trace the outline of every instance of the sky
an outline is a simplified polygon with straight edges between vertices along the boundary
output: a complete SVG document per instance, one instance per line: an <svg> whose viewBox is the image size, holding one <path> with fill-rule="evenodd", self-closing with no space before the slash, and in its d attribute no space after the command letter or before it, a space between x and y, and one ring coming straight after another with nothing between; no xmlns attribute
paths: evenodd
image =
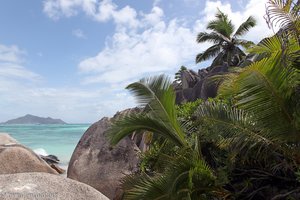
<svg viewBox="0 0 300 200"><path fill-rule="evenodd" d="M228 14L233 23L237 27L251 15L257 19L257 26L249 31L243 38L257 42L263 38L273 34L266 24L264 18L266 0L230 0L226 1L204 0L45 0L2 0L0 4L0 105L1 112L0 122L27 114L31 114L44 117L60 118L69 123L91 123L99 120L105 116L109 117L123 109L136 106L134 98L124 88L129 84L142 78L157 75L164 73L173 78L176 71L183 65L196 71L209 65L209 61L195 65L195 56L209 47L209 43L196 44L197 33L206 31L205 27L208 22L213 19L218 8Z"/></svg>

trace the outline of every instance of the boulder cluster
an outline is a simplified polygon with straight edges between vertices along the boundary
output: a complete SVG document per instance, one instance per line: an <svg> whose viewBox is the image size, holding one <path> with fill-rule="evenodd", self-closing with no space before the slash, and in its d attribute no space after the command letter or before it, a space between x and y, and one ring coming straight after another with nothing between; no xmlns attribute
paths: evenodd
<svg viewBox="0 0 300 200"><path fill-rule="evenodd" d="M65 172L57 165L59 161L57 157L52 155L46 156L42 156L38 155L30 149L21 144L9 135L5 133L0 133L0 199L19 200L19 199L26 200L43 200L54 199L77 200L83 200L87 199L92 200L108 200L105 196L93 188L89 186L58 175Z"/></svg>
<svg viewBox="0 0 300 200"><path fill-rule="evenodd" d="M213 66L204 69L200 69L196 72L192 70L185 69L180 72L180 82L174 82L173 84L176 94L176 103L179 104L185 102L189 102L194 101L200 98L205 99L212 98L216 96L219 83L217 81L213 81L212 77L217 75L221 75L227 73L228 73L228 66L225 62L223 65Z"/></svg>

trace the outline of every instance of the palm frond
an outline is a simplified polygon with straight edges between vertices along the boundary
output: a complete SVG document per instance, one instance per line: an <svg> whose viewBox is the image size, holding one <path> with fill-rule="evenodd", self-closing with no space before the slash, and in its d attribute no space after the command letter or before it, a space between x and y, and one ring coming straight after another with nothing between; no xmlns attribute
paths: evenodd
<svg viewBox="0 0 300 200"><path fill-rule="evenodd" d="M169 187L166 182L166 180L163 176L163 175L160 176L158 175L154 178L147 175L148 174L142 173L144 174L133 175L129 175L125 177L122 181L122 187L125 191L124 199L126 200L130 200L151 199L156 199L165 200L169 198L169 192L168 194Z"/></svg>
<svg viewBox="0 0 300 200"><path fill-rule="evenodd" d="M235 94L236 106L250 113L252 113L258 123L264 127L272 129L274 134L289 134L284 137L291 137L295 131L292 125L294 120L293 117L293 110L289 109L289 103L296 85L292 80L296 73L293 69L288 69L278 66L281 63L277 60L269 59L266 58L252 64L237 77L236 83L239 87L237 93Z"/></svg>
<svg viewBox="0 0 300 200"><path fill-rule="evenodd" d="M150 111L152 116L160 120L164 123L170 125L169 127L173 129L174 133L175 131L179 138L180 137L183 142L184 140L184 134L181 128L176 116L175 101L175 94L173 89L171 86L171 82L169 78L163 75L152 77L143 79L138 82L133 83L126 87L134 94L141 106L147 106Z"/></svg>
<svg viewBox="0 0 300 200"><path fill-rule="evenodd" d="M256 45L249 49L248 48L249 53L259 54L260 55L262 54L270 57L272 54L274 58L277 58L282 55L281 54L283 51L282 46L282 42L281 38L275 35L271 37L263 39L260 43Z"/></svg>
<svg viewBox="0 0 300 200"><path fill-rule="evenodd" d="M250 41L242 39L236 39L235 42L236 44L241 46L246 49L247 49L255 45L252 41Z"/></svg>
<svg viewBox="0 0 300 200"><path fill-rule="evenodd" d="M241 68L234 68L234 71L231 71L231 73L225 74L220 77L222 79L222 83L218 88L218 97L220 97L223 99L232 99L237 92L239 87L239 86L236 80L237 80L238 75L245 69Z"/></svg>
<svg viewBox="0 0 300 200"><path fill-rule="evenodd" d="M244 156L248 153L252 153L251 150L255 148L257 154L270 152L276 149L280 149L280 142L281 138L279 136L275 136L270 130L258 125L253 119L252 116L248 114L244 111L239 109L230 107L225 104L217 102L205 102L199 106L195 114L198 118L199 123L212 128L214 131L211 132L211 134L219 134L215 138L220 138L216 142L220 147L224 147L229 148L237 154L243 152Z"/></svg>
<svg viewBox="0 0 300 200"><path fill-rule="evenodd" d="M202 53L198 54L196 57L196 63L198 63L209 59L214 57L220 53L221 49L220 45L216 44L217 45L214 45L210 47Z"/></svg>
<svg viewBox="0 0 300 200"><path fill-rule="evenodd" d="M191 151L186 149L182 149L179 154L174 157L164 157L167 164L166 168L163 174L158 173L151 177L145 174L139 175L132 175L127 177L122 181L122 185L125 190L125 194L124 198L129 200L142 199L177 199L192 198L192 199L201 197L201 195L213 195L213 191L221 189L216 187L214 183L216 179L208 165L204 161L200 159Z"/></svg>
<svg viewBox="0 0 300 200"><path fill-rule="evenodd" d="M243 35L249 31L250 29L251 28L255 26L256 25L256 21L254 17L250 16L246 21L241 24L234 34L233 37L239 37Z"/></svg>
<svg viewBox="0 0 300 200"><path fill-rule="evenodd" d="M200 32L197 36L196 42L197 41L198 43L207 42L211 42L215 44L219 44L225 41L227 42L229 41L228 38L227 38L222 35L215 32L208 33L206 32Z"/></svg>
<svg viewBox="0 0 300 200"><path fill-rule="evenodd" d="M228 16L219 10L217 11L216 18L218 19L210 21L207 26L207 29L214 31L222 35L227 38L231 38L231 36L234 30L234 26L231 21L231 20L228 19Z"/></svg>
<svg viewBox="0 0 300 200"><path fill-rule="evenodd" d="M139 133L144 133L141 131L147 131L152 132L165 138L174 143L175 145L182 146L186 145L186 141L182 138L178 136L178 135L174 130L169 123L165 123L165 122L158 118L153 117L151 114L147 113L142 113L138 114L132 114L125 116L118 120L114 122L110 129L107 131L107 135L109 139L111 144L114 145L118 144L119 141L134 132Z"/></svg>
<svg viewBox="0 0 300 200"><path fill-rule="evenodd" d="M286 31L291 31L296 34L295 35L299 42L300 29L299 22L300 18L299 13L299 5L293 3L293 0L269 0L267 4L266 11L266 20L269 26L272 27L277 26L277 25L282 29Z"/></svg>

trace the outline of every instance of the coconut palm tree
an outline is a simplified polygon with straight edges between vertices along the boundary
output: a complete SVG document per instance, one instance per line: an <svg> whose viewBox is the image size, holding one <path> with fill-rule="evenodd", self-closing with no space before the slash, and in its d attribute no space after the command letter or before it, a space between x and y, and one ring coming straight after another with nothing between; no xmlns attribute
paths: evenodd
<svg viewBox="0 0 300 200"><path fill-rule="evenodd" d="M179 70L175 73L175 82L181 86L182 86L182 73L188 69L184 66L181 66Z"/></svg>
<svg viewBox="0 0 300 200"><path fill-rule="evenodd" d="M229 66L237 66L242 60L246 55L240 48L240 46L247 48L254 43L246 40L239 38L249 31L250 28L255 27L256 23L255 19L251 16L244 22L240 25L238 29L234 32L235 28L228 16L219 10L216 15L216 19L209 22L206 28L212 32L200 32L197 37L197 43L210 42L214 45L210 47L203 52L198 54L196 57L196 63L198 63L215 57L211 66L220 65L224 62L228 63Z"/></svg>

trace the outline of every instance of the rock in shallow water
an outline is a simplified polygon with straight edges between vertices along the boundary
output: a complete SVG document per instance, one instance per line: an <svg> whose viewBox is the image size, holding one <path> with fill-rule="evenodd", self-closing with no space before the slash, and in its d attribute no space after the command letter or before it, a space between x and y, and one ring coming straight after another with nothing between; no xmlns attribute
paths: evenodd
<svg viewBox="0 0 300 200"><path fill-rule="evenodd" d="M79 182L66 178L59 176L46 173L20 173L16 174L0 175L0 199L6 200L109 200L108 198L93 188L89 186Z"/></svg>

